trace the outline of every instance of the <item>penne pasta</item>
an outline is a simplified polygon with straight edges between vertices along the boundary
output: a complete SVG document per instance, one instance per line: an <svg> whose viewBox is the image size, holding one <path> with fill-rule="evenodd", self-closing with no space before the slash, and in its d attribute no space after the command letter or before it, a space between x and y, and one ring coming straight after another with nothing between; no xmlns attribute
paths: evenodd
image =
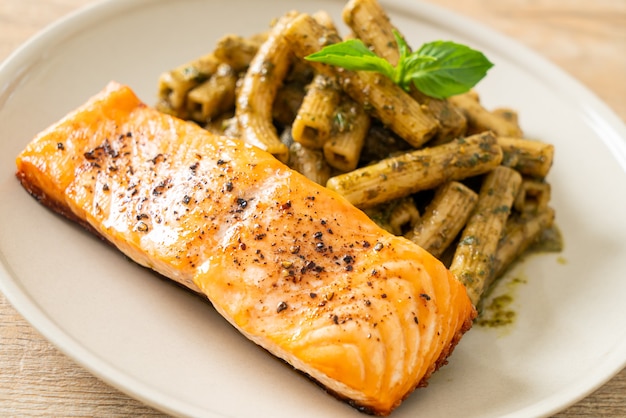
<svg viewBox="0 0 626 418"><path fill-rule="evenodd" d="M514 208L521 213L538 212L546 210L549 204L551 193L551 188L549 183L539 180L524 178L522 182L518 193L514 202Z"/></svg>
<svg viewBox="0 0 626 418"><path fill-rule="evenodd" d="M527 250L529 246L538 240L542 232L553 225L555 214L553 208L547 207L542 210L530 213L525 213L520 215L512 216L507 222L503 237L500 241L494 259L494 273L493 277L500 277L519 256ZM486 282L485 290L490 286L491 282Z"/></svg>
<svg viewBox="0 0 626 418"><path fill-rule="evenodd" d="M357 167L361 151L370 126L370 118L361 106L348 98L346 98L335 114L335 129L333 135L323 146L323 153L328 164L342 172L352 171Z"/></svg>
<svg viewBox="0 0 626 418"><path fill-rule="evenodd" d="M272 106L278 90L289 69L291 61L291 49L284 36L284 31L295 16L295 11L282 16L269 33L268 38L260 47L243 78L236 102L236 110L235 114L239 125L239 131L242 139L246 142L269 152L285 163L288 158L288 148L278 137L272 119Z"/></svg>
<svg viewBox="0 0 626 418"><path fill-rule="evenodd" d="M420 215L413 199L409 197L399 199L371 208L365 209L364 212L375 222L382 228L395 235L401 235L419 221Z"/></svg>
<svg viewBox="0 0 626 418"><path fill-rule="evenodd" d="M439 129L434 139L429 142L430 146L446 143L453 139L461 137L466 134L468 126L467 119L461 110L447 99L439 99L427 96L415 89L411 89L411 96L417 101L428 108L431 113L439 122Z"/></svg>
<svg viewBox="0 0 626 418"><path fill-rule="evenodd" d="M543 142L520 138L516 138L504 136L498 136L498 143L502 148L504 155L502 164L513 168L525 175L540 178L544 178L548 173L553 163L554 153L554 146Z"/></svg>
<svg viewBox="0 0 626 418"><path fill-rule="evenodd" d="M395 235L403 235L405 231L413 227L420 218L420 214L412 198L403 198L396 204L394 206L390 214L389 223L392 230Z"/></svg>
<svg viewBox="0 0 626 418"><path fill-rule="evenodd" d="M218 40L213 53L219 61L228 65L236 72L245 71L258 51L259 47L267 40L268 34L266 31L249 37L243 37L238 35L230 34L226 35Z"/></svg>
<svg viewBox="0 0 626 418"><path fill-rule="evenodd" d="M500 107L492 110L491 113L497 116L514 124L519 126L519 121L518 114L515 110L508 108L504 107Z"/></svg>
<svg viewBox="0 0 626 418"><path fill-rule="evenodd" d="M459 182L451 181L437 188L434 198L427 207L423 215L406 237L419 245L435 256L440 257L451 244L465 225L477 202L477 194L468 187Z"/></svg>
<svg viewBox="0 0 626 418"><path fill-rule="evenodd" d="M486 175L481 187L476 206L462 233L451 263L450 269L465 286L471 299L475 306L479 301L487 284L495 277L495 254L512 206L522 180L520 174L515 170L502 166L498 166Z"/></svg>
<svg viewBox="0 0 626 418"><path fill-rule="evenodd" d="M507 222L503 237L500 241L495 255L494 272L494 277L500 277L513 262L528 249L528 247L537 241L543 231L552 226L554 222L554 209L548 207L540 211L515 216L510 218ZM487 287L491 284L487 282Z"/></svg>
<svg viewBox="0 0 626 418"><path fill-rule="evenodd" d="M496 113L490 112L481 105L479 98L475 91L470 92L453 96L448 99L451 103L459 108L463 113L467 119L469 131L473 133L489 130L494 132L497 136L505 136L522 138L523 134L518 124L510 119L505 118Z"/></svg>
<svg viewBox="0 0 626 418"><path fill-rule="evenodd" d="M207 80L217 71L220 61L216 58L214 54L210 53L182 65L170 71L164 73L159 77L158 86L158 106L159 110L163 109L169 113L184 109L187 95L190 90Z"/></svg>
<svg viewBox="0 0 626 418"><path fill-rule="evenodd" d="M230 66L226 64L220 64L215 74L212 75L209 80L189 91L187 98L187 107L189 118L200 123L204 123L221 114L234 108L236 91L236 85L238 78Z"/></svg>
<svg viewBox="0 0 626 418"><path fill-rule="evenodd" d="M336 110L342 96L342 92L337 84L333 80L322 74L317 74L308 88L300 106L292 126L292 133L294 140L309 148L313 148L318 149L323 147L330 134Z"/></svg>
<svg viewBox="0 0 626 418"><path fill-rule="evenodd" d="M290 152L289 166L311 180L319 184L324 185L331 175L332 169L324 158L323 154L320 150L310 149L297 142L293 142L289 148Z"/></svg>
<svg viewBox="0 0 626 418"><path fill-rule="evenodd" d="M344 196L353 204L359 207L370 207L397 198L407 196L422 190L432 189L448 181L458 180L487 172L500 164L503 155L492 133L486 132L470 137L456 140L444 145L416 150L394 157L387 158L375 164L367 166L330 178L326 186Z"/></svg>
<svg viewBox="0 0 626 418"><path fill-rule="evenodd" d="M389 17L377 0L349 0L344 7L342 13L343 20L352 30L356 37L360 39L377 55L389 61L392 65L396 65L399 59L398 46L393 33L396 28L391 22Z"/></svg>

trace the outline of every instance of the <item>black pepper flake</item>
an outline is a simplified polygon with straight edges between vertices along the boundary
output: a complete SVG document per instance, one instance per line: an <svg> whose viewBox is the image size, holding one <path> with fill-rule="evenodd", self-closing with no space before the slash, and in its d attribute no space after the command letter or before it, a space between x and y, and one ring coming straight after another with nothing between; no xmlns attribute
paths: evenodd
<svg viewBox="0 0 626 418"><path fill-rule="evenodd" d="M371 306L371 301L367 299L364 301L366 307L367 305L368 307Z"/></svg>
<svg viewBox="0 0 626 418"><path fill-rule="evenodd" d="M381 298L385 299L386 297L387 299L387 295L388 294L385 293L381 294Z"/></svg>
<svg viewBox="0 0 626 418"><path fill-rule="evenodd" d="M249 202L245 199L241 198L237 198L237 200L236 201L238 206L243 209L247 207L248 203Z"/></svg>
<svg viewBox="0 0 626 418"><path fill-rule="evenodd" d="M129 138L133 137L132 136L132 131L131 133L130 131L126 133L126 137Z"/></svg>
<svg viewBox="0 0 626 418"><path fill-rule="evenodd" d="M353 256L349 255L347 255L343 257L343 261L347 264L351 264L355 261L354 260Z"/></svg>
<svg viewBox="0 0 626 418"><path fill-rule="evenodd" d="M234 186L232 182L231 181L229 181L225 183L225 188L227 192L231 192L233 190Z"/></svg>
<svg viewBox="0 0 626 418"><path fill-rule="evenodd" d="M166 189L167 187L167 183L164 181L162 181L152 190L152 194L155 196L161 195Z"/></svg>
<svg viewBox="0 0 626 418"><path fill-rule="evenodd" d="M192 171L194 175L195 174L197 169L199 166L199 162L196 162L189 167L191 171Z"/></svg>
<svg viewBox="0 0 626 418"><path fill-rule="evenodd" d="M222 165L226 164L226 161L222 159L218 159L217 161L217 165Z"/></svg>
<svg viewBox="0 0 626 418"><path fill-rule="evenodd" d="M413 317L415 323L418 324L419 324L418 318L415 316L414 315L414 319Z"/></svg>
<svg viewBox="0 0 626 418"><path fill-rule="evenodd" d="M265 233L262 233L255 235L254 239L257 240L263 240L266 236L266 234Z"/></svg>
<svg viewBox="0 0 626 418"><path fill-rule="evenodd" d="M162 162L166 160L165 156L161 153L158 154L150 161L154 164L158 164L156 163Z"/></svg>
<svg viewBox="0 0 626 418"><path fill-rule="evenodd" d="M288 307L287 303L283 301L281 301L277 306L277 313L279 313L287 309Z"/></svg>
<svg viewBox="0 0 626 418"><path fill-rule="evenodd" d="M150 217L148 215L144 213L141 213L136 216L137 221L138 220L147 219Z"/></svg>
<svg viewBox="0 0 626 418"><path fill-rule="evenodd" d="M189 204L191 200L191 197L187 195L186 194L183 198L183 203L185 204Z"/></svg>
<svg viewBox="0 0 626 418"><path fill-rule="evenodd" d="M280 209L285 210L286 210L290 209L292 205L291 202L292 201L288 201L280 205Z"/></svg>
<svg viewBox="0 0 626 418"><path fill-rule="evenodd" d="M302 268L301 271L302 273L306 273L308 270L312 270L316 268L317 267L316 263L312 261L308 261Z"/></svg>
<svg viewBox="0 0 626 418"><path fill-rule="evenodd" d="M86 152L83 154L85 158L85 159L89 160L93 160L97 158L95 154L95 150L91 150L91 151Z"/></svg>
<svg viewBox="0 0 626 418"><path fill-rule="evenodd" d="M333 319L332 317L334 323L337 324L339 323L339 320L338 315L333 315Z"/></svg>
<svg viewBox="0 0 626 418"><path fill-rule="evenodd" d="M105 142L104 140L104 147L103 145L104 150L111 158L115 158L119 157L119 153L113 148L109 142L108 138Z"/></svg>
<svg viewBox="0 0 626 418"><path fill-rule="evenodd" d="M352 271L353 271L353 266L351 265L347 265L345 268L345 270L349 272Z"/></svg>
<svg viewBox="0 0 626 418"><path fill-rule="evenodd" d="M369 248L371 244L367 241L364 241L362 245L363 245L364 248Z"/></svg>
<svg viewBox="0 0 626 418"><path fill-rule="evenodd" d="M314 236L315 239L322 239L323 235L323 233L319 231L318 231L316 232L315 232L313 236Z"/></svg>
<svg viewBox="0 0 626 418"><path fill-rule="evenodd" d="M109 191L110 188L109 188L108 184L104 184L102 187L102 190L105 191Z"/></svg>
<svg viewBox="0 0 626 418"><path fill-rule="evenodd" d="M419 297L421 297L427 301L431 300L431 297L428 295L424 293L423 293L419 295L421 296Z"/></svg>
<svg viewBox="0 0 626 418"><path fill-rule="evenodd" d="M58 150L64 150L65 148L64 144L62 142L58 142L56 146Z"/></svg>
<svg viewBox="0 0 626 418"><path fill-rule="evenodd" d="M313 292L312 292L308 294L310 295L309 296L313 299L317 297L317 293Z"/></svg>

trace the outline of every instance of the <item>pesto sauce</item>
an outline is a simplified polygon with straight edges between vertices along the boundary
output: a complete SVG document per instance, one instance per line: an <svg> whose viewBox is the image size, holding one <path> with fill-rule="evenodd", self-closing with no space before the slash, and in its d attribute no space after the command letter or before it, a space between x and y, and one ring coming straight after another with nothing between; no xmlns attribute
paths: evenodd
<svg viewBox="0 0 626 418"><path fill-rule="evenodd" d="M493 328L501 328L512 325L516 319L516 313L512 305L514 301L515 291L519 284L527 283L526 279L520 277L522 273L516 273L516 277L508 278L505 275L502 280L498 280L487 289L485 295L481 301L479 307L479 314L474 323L479 326ZM529 256L534 254L552 252L561 252L563 249L563 240L561 232L557 225L554 225L544 230L541 235L510 267L517 265ZM563 257L558 257L557 262L562 265L567 263ZM508 269L509 274L512 272L511 268Z"/></svg>
<svg viewBox="0 0 626 418"><path fill-rule="evenodd" d="M513 301L513 296L509 294L503 294L493 298L487 306L483 306L483 309L476 321L476 324L480 326L494 328L505 326L513 324L516 318L516 313L510 306Z"/></svg>

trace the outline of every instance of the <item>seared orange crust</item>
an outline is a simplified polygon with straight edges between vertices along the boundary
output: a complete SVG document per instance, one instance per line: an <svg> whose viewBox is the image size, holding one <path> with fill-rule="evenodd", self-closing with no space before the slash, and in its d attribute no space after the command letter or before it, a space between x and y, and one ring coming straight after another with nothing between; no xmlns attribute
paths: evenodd
<svg viewBox="0 0 626 418"><path fill-rule="evenodd" d="M142 103L129 88L112 82L104 91L36 137L17 158L17 176L26 189L43 204L97 233L137 262L209 298L218 312L251 340L315 380L327 390L365 413L387 415L444 363L477 314L463 287L438 260L408 240L388 234L342 197L302 177L265 152L241 142L215 136L194 125L160 113Z"/></svg>

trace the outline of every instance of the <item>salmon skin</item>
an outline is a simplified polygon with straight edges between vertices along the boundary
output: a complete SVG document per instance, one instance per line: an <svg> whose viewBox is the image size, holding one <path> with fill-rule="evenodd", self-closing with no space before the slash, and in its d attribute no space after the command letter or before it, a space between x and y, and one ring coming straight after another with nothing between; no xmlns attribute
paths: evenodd
<svg viewBox="0 0 626 418"><path fill-rule="evenodd" d="M434 257L408 240L387 233L339 195L312 182L253 145L212 134L195 125L161 113L141 102L129 87L113 82L82 106L34 138L17 158L17 176L25 189L46 206L79 223L117 247L131 259L207 297L219 313L248 338L314 380L332 394L363 412L386 416L416 388L425 385L430 375L444 363L465 331L469 329L476 314L463 285Z"/></svg>

